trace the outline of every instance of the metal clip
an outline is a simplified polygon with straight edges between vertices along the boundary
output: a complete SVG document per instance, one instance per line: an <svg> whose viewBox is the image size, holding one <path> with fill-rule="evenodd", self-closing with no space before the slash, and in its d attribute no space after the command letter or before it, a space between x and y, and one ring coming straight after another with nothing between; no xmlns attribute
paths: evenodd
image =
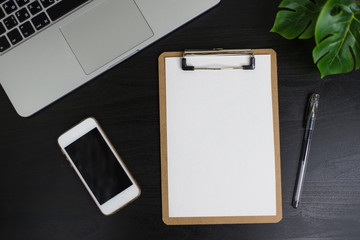
<svg viewBox="0 0 360 240"><path fill-rule="evenodd" d="M205 70L232 70L236 69L245 70L254 70L255 68L255 58L252 50L248 49L242 50L231 50L216 49L212 50L207 50L209 51L201 50L192 50L184 51L182 59L182 68L184 71ZM238 66L232 67L198 67L187 65L187 61L186 57L189 56L210 56L208 55L226 56L247 55L251 56L250 57L250 61L249 65Z"/></svg>

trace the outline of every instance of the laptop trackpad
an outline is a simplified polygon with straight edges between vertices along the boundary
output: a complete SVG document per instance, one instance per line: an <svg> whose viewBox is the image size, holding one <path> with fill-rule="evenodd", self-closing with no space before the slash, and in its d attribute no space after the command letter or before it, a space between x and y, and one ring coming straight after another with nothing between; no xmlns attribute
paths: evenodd
<svg viewBox="0 0 360 240"><path fill-rule="evenodd" d="M71 22L61 27L60 30L80 63L86 74L91 73L153 36L153 33L137 6L133 0L108 0L83 14Z"/></svg>

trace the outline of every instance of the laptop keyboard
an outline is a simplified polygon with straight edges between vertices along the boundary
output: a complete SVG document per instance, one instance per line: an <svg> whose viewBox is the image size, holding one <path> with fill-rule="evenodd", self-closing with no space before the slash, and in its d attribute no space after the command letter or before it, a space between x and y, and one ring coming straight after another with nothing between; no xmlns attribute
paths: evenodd
<svg viewBox="0 0 360 240"><path fill-rule="evenodd" d="M43 30L64 16L85 3L92 0L0 0L0 55L13 48L30 37Z"/></svg>

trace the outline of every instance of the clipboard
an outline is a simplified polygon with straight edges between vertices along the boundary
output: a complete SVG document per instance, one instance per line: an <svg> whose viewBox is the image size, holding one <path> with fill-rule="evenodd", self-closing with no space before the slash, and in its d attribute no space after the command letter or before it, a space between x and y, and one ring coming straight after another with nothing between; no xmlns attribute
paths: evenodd
<svg viewBox="0 0 360 240"><path fill-rule="evenodd" d="M163 222L168 225L220 224L265 223L276 223L282 219L282 206L278 100L276 52L271 49L237 50L215 50L209 51L165 52L159 56L159 95L160 117L161 167L162 204Z"/></svg>

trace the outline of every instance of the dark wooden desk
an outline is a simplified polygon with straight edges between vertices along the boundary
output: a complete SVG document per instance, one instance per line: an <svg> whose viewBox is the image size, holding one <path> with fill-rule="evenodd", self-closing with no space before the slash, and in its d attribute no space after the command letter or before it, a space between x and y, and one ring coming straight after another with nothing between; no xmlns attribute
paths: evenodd
<svg viewBox="0 0 360 240"><path fill-rule="evenodd" d="M21 118L14 111L4 92L0 91L0 239L154 239L158 240L195 239L268 239L340 239L360 239L360 72L328 77L322 80L318 71L312 61L313 40L286 40L276 34L270 32L280 0L275 1L259 0L223 0L218 6L109 71L30 118ZM157 58L164 51L214 47L233 48L272 48L277 51L278 59L283 205L283 220L277 224L194 226L165 226L161 219L161 208ZM143 189L140 198L113 216L107 217L102 215L59 150L56 140L61 133L89 115L97 118L122 156L128 167ZM300 208L296 210L290 206L304 131L302 127L303 115L308 95L315 91L321 94L319 116L313 140L311 155Z"/></svg>

